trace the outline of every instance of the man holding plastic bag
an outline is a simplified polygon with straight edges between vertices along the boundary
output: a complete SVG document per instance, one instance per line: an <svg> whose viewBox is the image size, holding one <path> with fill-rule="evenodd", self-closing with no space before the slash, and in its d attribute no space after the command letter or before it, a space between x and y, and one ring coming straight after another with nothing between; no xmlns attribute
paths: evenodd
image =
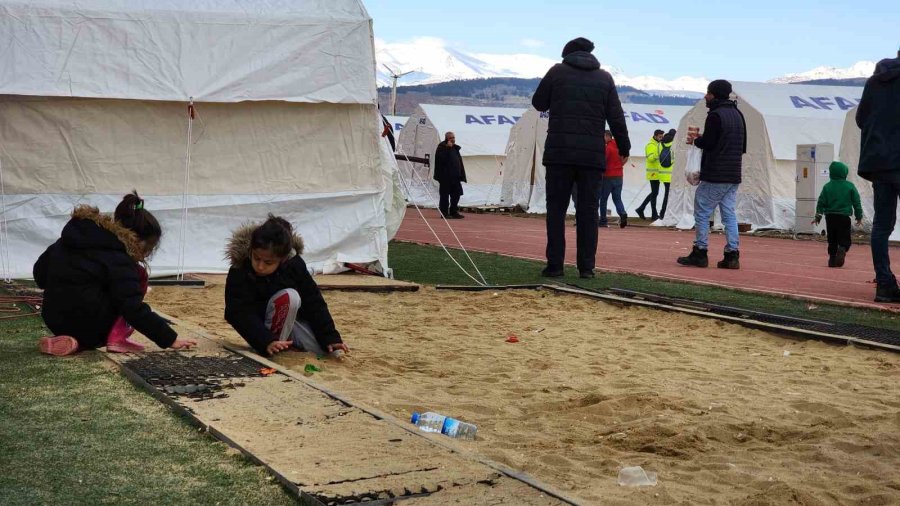
<svg viewBox="0 0 900 506"><path fill-rule="evenodd" d="M688 180L700 179L695 193L694 212L696 235L693 249L689 256L677 258L678 263L685 266L708 267L709 220L715 209L719 206L726 234L727 242L724 252L724 259L717 264L718 268L739 269L739 238L736 211L736 200L737 190L741 182L742 156L746 151L746 122L735 101L731 100L732 84L725 80L715 80L710 83L705 98L709 111L702 135L688 132L693 145L702 150L699 176L695 176L693 171L688 171ZM691 166L690 152L687 161Z"/></svg>

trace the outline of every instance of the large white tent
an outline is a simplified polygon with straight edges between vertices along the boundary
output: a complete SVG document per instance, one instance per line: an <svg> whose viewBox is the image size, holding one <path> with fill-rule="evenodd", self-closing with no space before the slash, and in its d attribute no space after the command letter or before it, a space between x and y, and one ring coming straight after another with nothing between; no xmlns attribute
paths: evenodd
<svg viewBox="0 0 900 506"><path fill-rule="evenodd" d="M863 208L865 227L870 230L874 213L874 196L872 183L858 176L861 147L861 131L857 125L855 119L857 108L853 108L846 113L841 142L839 159L850 167L848 179L856 186L859 191ZM900 241L900 227L896 226L889 240ZM900 208L897 210L898 223L900 223Z"/></svg>
<svg viewBox="0 0 900 506"><path fill-rule="evenodd" d="M0 159L5 193L2 208L4 271L14 277L30 276L35 258L57 238L74 205L90 204L111 212L122 196L135 187L165 228L162 244L151 265L154 275L227 270L222 249L231 231L244 222L262 219L269 212L287 217L305 238L307 263L316 270L333 270L345 262L378 262L387 267L387 244L405 212L402 196L396 191L397 166L381 138L381 120L376 107L375 61L370 17L359 0L209 0L188 3L174 0L0 0L0 129ZM196 115L191 123L188 115L191 98Z"/></svg>
<svg viewBox="0 0 900 506"><path fill-rule="evenodd" d="M511 205L517 205L532 213L546 213L545 167L541 164L547 132L549 115L530 108L511 130L506 149L506 162L504 166L502 190L503 200ZM622 198L628 212L632 215L649 192L649 186L645 177L645 147L657 129L666 131L677 126L683 115L692 108L685 106L669 106L625 103L623 107L631 145L631 156L625 166ZM607 207L615 213L611 198ZM662 204L662 191L657 201ZM569 212L575 212L573 206Z"/></svg>
<svg viewBox="0 0 900 506"><path fill-rule="evenodd" d="M433 160L436 147L443 139L446 132L454 132L463 158L468 182L463 186L464 192L459 205L475 206L506 205L501 196L502 174L507 141L511 129L524 113L525 109L479 107L421 104L410 117L400 134L398 153L423 158L427 155ZM401 168L410 186L407 197L411 202L426 206L435 206L437 199L437 184L432 180L433 168L426 168L421 164L402 162Z"/></svg>
<svg viewBox="0 0 900 506"><path fill-rule="evenodd" d="M751 224L754 229L774 229L789 230L794 228L796 196L796 145L801 144L832 143L838 158L847 111L859 103L862 87L851 87L733 82L734 97L747 123L747 152L743 158L742 183L738 191L737 206L738 222ZM687 146L684 142L684 136L680 135L676 143L676 160L670 200L670 211L660 225L689 229L693 227L693 204L694 188L687 183L684 174ZM708 110L702 99L681 120L679 131L686 132L688 126L703 127Z"/></svg>

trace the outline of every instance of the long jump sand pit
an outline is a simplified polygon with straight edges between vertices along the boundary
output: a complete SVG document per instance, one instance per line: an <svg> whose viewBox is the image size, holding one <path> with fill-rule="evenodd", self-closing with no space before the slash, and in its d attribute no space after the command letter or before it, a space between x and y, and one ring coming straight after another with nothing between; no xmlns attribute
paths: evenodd
<svg viewBox="0 0 900 506"><path fill-rule="evenodd" d="M708 319L635 307L619 307L580 297L543 291L447 292L426 288L416 293L324 292L330 308L353 353L346 361L319 360L306 353L286 352L273 360L301 371L308 362L323 368L311 378L355 401L406 419L413 410L434 410L478 424L478 440L458 443L466 449L521 470L590 504L867 504L900 504L900 355L810 341L797 341ZM156 287L148 297L155 307L232 344L245 344L223 320L224 286L212 284L201 290ZM636 465L660 475L656 487L628 488L616 485L619 468ZM509 334L519 337L519 343L505 342Z"/></svg>

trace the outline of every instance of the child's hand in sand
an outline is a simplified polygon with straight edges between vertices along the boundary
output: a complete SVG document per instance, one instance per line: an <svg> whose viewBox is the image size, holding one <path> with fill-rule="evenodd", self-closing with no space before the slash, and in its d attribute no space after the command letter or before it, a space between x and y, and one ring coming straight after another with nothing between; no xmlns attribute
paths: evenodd
<svg viewBox="0 0 900 506"><path fill-rule="evenodd" d="M190 349L197 346L197 341L188 339L176 339L170 347L173 349Z"/></svg>
<svg viewBox="0 0 900 506"><path fill-rule="evenodd" d="M275 340L268 345L266 349L269 354L272 355L279 353L288 349L292 346L292 341L283 341Z"/></svg>
<svg viewBox="0 0 900 506"><path fill-rule="evenodd" d="M344 353L348 353L350 352L349 348L346 344L342 343L336 343L338 344L333 344L328 346L327 350L329 353L333 353L336 351L340 350L344 352Z"/></svg>

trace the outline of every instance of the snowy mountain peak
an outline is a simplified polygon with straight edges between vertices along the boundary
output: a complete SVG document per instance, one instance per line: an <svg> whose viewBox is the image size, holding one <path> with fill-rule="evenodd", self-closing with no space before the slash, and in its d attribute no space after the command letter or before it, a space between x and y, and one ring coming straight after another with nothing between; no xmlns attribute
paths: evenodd
<svg viewBox="0 0 900 506"><path fill-rule="evenodd" d="M774 83L783 84L825 79L842 79L868 77L872 75L875 66L875 62L869 61L860 61L847 68L840 68L828 66L821 66L805 72L785 75L772 79L767 82Z"/></svg>
<svg viewBox="0 0 900 506"><path fill-rule="evenodd" d="M450 46L442 39L431 37L420 37L408 42L390 43L376 37L375 44L378 74L377 79L380 86L391 85L390 71L398 73L412 72L398 80L399 85L429 84L457 80L498 77L531 78L542 78L549 68L561 60L530 54L505 54L471 53ZM602 68L611 73L619 85L671 94L671 92L695 92L688 95L704 92L708 82L706 78L682 77L672 80L649 76L628 77L621 69L601 61Z"/></svg>

